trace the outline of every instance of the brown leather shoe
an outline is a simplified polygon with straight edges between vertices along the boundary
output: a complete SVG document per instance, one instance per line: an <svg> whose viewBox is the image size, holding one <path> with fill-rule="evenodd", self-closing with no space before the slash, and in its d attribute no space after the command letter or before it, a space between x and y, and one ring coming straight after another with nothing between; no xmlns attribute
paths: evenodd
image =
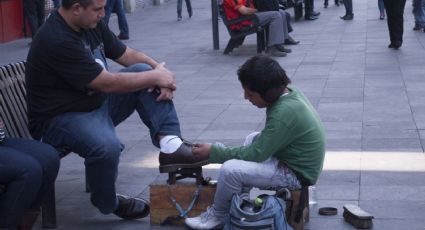
<svg viewBox="0 0 425 230"><path fill-rule="evenodd" d="M159 167L160 173L174 172L182 168L198 168L204 165L208 164L208 159L201 157L192 155L192 144L185 141L183 143L174 153L168 154L160 152L159 157L159 161L160 165Z"/></svg>
<svg viewBox="0 0 425 230"><path fill-rule="evenodd" d="M143 199L139 198L131 198L123 195L117 194L118 202L118 207L114 212L114 214L121 218L128 220L135 219L143 218L150 214L150 207L147 201Z"/></svg>

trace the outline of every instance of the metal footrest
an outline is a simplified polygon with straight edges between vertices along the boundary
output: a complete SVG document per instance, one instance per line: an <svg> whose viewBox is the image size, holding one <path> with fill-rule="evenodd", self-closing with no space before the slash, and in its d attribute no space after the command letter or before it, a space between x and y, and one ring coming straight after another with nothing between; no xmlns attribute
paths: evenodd
<svg viewBox="0 0 425 230"><path fill-rule="evenodd" d="M169 172L169 177L167 181L167 183L171 185L176 183L176 181L181 179L188 178L196 178L196 184L199 185L203 184L204 180L202 171L202 167L197 167L199 168L181 168L176 171L172 172Z"/></svg>

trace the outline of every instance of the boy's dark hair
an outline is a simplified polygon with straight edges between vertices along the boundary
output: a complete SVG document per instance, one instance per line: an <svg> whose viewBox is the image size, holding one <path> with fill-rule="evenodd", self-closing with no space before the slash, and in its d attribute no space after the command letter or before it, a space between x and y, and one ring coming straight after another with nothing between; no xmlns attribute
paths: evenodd
<svg viewBox="0 0 425 230"><path fill-rule="evenodd" d="M66 9L70 9L72 5L76 4L74 3L79 3L82 7L86 8L87 7L93 3L93 0L62 0L61 2L61 6Z"/></svg>
<svg viewBox="0 0 425 230"><path fill-rule="evenodd" d="M283 92L287 85L291 83L284 70L277 61L267 56L261 55L257 55L247 60L239 69L237 73L242 86L247 88L250 90L260 94L265 101L269 102L273 102L278 99Z"/></svg>

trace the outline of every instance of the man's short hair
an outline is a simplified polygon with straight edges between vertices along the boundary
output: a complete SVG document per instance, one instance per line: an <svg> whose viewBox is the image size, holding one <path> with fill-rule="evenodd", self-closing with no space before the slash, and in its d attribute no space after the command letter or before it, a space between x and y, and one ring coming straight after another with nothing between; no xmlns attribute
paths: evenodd
<svg viewBox="0 0 425 230"><path fill-rule="evenodd" d="M93 3L93 0L62 0L61 2L61 6L66 9L70 9L72 5L76 4L74 3L79 3L82 7L86 8L87 7Z"/></svg>
<svg viewBox="0 0 425 230"><path fill-rule="evenodd" d="M291 82L286 73L284 69L280 66L278 62L271 58L267 56L262 55L258 55L249 59L239 68L238 72L238 77L243 87L245 87L252 91L260 94L263 98L269 92L280 88L283 89Z"/></svg>

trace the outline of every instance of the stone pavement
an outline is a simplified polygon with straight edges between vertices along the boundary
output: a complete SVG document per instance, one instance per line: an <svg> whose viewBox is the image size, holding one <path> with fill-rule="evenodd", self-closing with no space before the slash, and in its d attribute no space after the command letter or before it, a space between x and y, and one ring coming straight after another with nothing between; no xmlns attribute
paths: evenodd
<svg viewBox="0 0 425 230"><path fill-rule="evenodd" d="M376 1L359 0L354 2L354 21L343 21L338 18L344 14L344 8L332 5L324 10L322 1L316 1L316 10L322 13L317 21L301 21L294 23L293 37L302 41L300 45L291 47L294 51L286 57L277 59L287 71L293 82L303 90L317 109L324 123L327 133L327 151L324 171L316 187L318 204L312 206L311 219L305 229L319 230L336 229L355 229L342 220L342 204L357 204L375 216L373 229L386 230L398 229L425 230L425 158L424 154L425 136L425 33L412 31L413 18L409 1L405 11L405 30L403 47L398 51L386 48L389 42L386 21L380 21ZM221 141L227 145L235 145L241 143L245 135L254 130L260 130L264 123L264 110L259 110L245 100L235 73L238 66L255 53L255 36L249 36L244 45L229 56L221 55L229 35L220 21L220 51L212 50L210 0L193 0L194 16L190 20L185 13L182 22L176 22L176 2L173 0L159 6L149 4L128 16L131 40L126 43L130 46L141 50L160 61L165 61L168 67L175 72L178 84L175 100L184 137L199 142ZM123 221L113 215L104 216L90 205L89 196L84 191L84 173L83 160L74 154L63 159L56 185L57 193L57 210L59 229L184 229L184 227L150 227L149 218L136 221ZM147 130L134 115L118 127L118 132L126 146L121 158L120 171L117 181L117 189L120 193L148 198L150 183L159 177L157 151L150 142ZM0 45L0 65L25 59L29 40L24 39ZM338 215L333 217L318 216L317 207L332 206L338 207ZM220 165L209 165L205 170L207 176L216 177ZM111 30L118 32L114 16L111 20Z"/></svg>

